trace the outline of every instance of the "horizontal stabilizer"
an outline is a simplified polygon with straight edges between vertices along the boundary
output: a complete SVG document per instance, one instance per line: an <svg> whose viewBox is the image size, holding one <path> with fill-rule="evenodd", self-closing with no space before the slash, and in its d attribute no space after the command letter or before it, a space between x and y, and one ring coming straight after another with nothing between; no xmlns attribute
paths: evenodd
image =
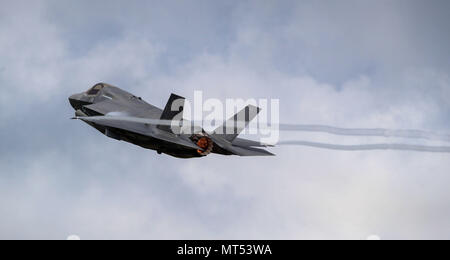
<svg viewBox="0 0 450 260"><path fill-rule="evenodd" d="M235 155L242 156L273 156L275 155L265 150L251 147L242 147L236 146L231 143L230 142L219 135L210 135L210 137L214 142L216 144L223 149L232 153Z"/></svg>
<svg viewBox="0 0 450 260"><path fill-rule="evenodd" d="M239 156L275 156L275 155L265 150L257 148L249 147L243 148L245 147L232 146L232 150L231 148L230 151Z"/></svg>
<svg viewBox="0 0 450 260"><path fill-rule="evenodd" d="M235 146L246 147L273 147L273 145L271 145L263 143L256 141L239 138L237 138L231 143Z"/></svg>

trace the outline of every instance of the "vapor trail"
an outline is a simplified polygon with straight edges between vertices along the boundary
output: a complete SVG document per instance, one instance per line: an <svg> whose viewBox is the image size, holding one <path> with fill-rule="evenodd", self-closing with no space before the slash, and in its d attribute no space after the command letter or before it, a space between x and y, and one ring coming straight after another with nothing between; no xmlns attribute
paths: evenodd
<svg viewBox="0 0 450 260"><path fill-rule="evenodd" d="M450 134L436 133L436 132L417 130L397 130L377 128L340 128L331 126L321 125L311 125L289 124L280 124L279 126L280 130L285 131L295 131L318 132L323 132L336 135L351 136L363 136L386 137L396 137L417 139L421 139L436 140L450 142Z"/></svg>
<svg viewBox="0 0 450 260"><path fill-rule="evenodd" d="M252 130L267 129L267 128L280 130L281 131L292 131L315 132L322 132L336 135L349 136L362 136L385 137L396 137L416 139L422 139L443 141L450 142L450 134L419 130L400 130L377 128L344 128L322 125L292 124L282 124L272 125L267 123L259 122L262 125L258 125L255 129L251 126L247 129ZM142 123L152 125L182 126L189 122L189 126L195 126L200 129L206 123L211 126L210 121L185 121L152 119L123 116L94 116L89 119L98 121L114 119L124 121ZM235 133L236 127L232 126L226 129L228 133ZM235 123L245 126L247 122L239 121ZM83 117L75 117L80 119Z"/></svg>
<svg viewBox="0 0 450 260"><path fill-rule="evenodd" d="M352 151L358 151L381 150L393 150L414 151L421 152L444 153L450 153L450 146L428 146L405 144L394 143L390 144L388 143L374 144L350 145L338 145L334 144L322 143L303 141L284 141L277 144L280 145L293 145L306 146L333 150Z"/></svg>

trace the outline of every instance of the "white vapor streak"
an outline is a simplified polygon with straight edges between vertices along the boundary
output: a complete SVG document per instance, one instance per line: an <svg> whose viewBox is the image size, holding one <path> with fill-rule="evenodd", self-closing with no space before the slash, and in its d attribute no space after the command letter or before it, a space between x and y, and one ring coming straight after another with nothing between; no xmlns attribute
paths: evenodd
<svg viewBox="0 0 450 260"><path fill-rule="evenodd" d="M373 128L341 128L332 126L322 125L294 124L272 124L260 122L260 124L256 128L248 127L249 130L272 129L277 129L281 131L313 132L319 132L343 136L359 136L376 137L397 138L420 139L450 142L450 134L429 131L410 129L395 129ZM193 122L200 125L206 121L201 122ZM230 133L233 133L234 128L230 128Z"/></svg>
<svg viewBox="0 0 450 260"><path fill-rule="evenodd" d="M271 128L273 127L282 131L292 131L315 132L322 132L330 134L346 136L362 136L385 137L395 137L415 139L419 139L436 140L450 142L450 134L439 133L428 131L407 129L403 130L399 129L400 130L377 128L340 128L331 126L321 125L291 124L286 124L272 125L267 123L259 122L261 125L256 128L248 127L249 130L257 130L263 128ZM181 126L187 123L191 125L201 127L207 122L211 126L211 121L206 121L168 120L152 119L131 117L127 116L95 116L90 118L90 120L107 120L114 119L124 121L136 122L156 125ZM230 133L234 133L235 127L229 127ZM81 116L76 118L81 119Z"/></svg>
<svg viewBox="0 0 450 260"><path fill-rule="evenodd" d="M450 142L450 135L428 131L416 130L397 130L377 128L370 129L358 128L340 128L331 126L321 125L311 125L289 124L280 124L280 130L285 131L294 131L317 132L323 132L336 135L353 136L363 136L386 137L396 137L416 139L421 139L436 140Z"/></svg>
<svg viewBox="0 0 450 260"><path fill-rule="evenodd" d="M444 153L450 153L450 146L428 146L407 144L393 143L368 144L354 145L341 145L325 143L321 143L304 141L284 141L277 144L280 145L291 145L306 146L333 150L350 151L359 151L382 150L391 150L414 151L421 152Z"/></svg>

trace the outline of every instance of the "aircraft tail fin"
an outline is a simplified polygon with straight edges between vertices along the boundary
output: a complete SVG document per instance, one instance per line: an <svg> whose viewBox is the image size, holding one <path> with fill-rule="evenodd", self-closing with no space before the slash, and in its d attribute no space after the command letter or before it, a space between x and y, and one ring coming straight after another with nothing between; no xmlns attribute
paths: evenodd
<svg viewBox="0 0 450 260"><path fill-rule="evenodd" d="M213 132L217 135L219 135L226 140L230 142L236 139L239 134L248 126L249 122L253 120L257 116L261 109L257 107L252 105L248 105L243 109L225 122L222 126L219 127Z"/></svg>
<svg viewBox="0 0 450 260"><path fill-rule="evenodd" d="M175 94L171 94L163 112L160 118L162 120L182 120L185 100L185 98L177 95ZM172 132L171 127L170 125L158 125L157 127L162 130L170 132Z"/></svg>

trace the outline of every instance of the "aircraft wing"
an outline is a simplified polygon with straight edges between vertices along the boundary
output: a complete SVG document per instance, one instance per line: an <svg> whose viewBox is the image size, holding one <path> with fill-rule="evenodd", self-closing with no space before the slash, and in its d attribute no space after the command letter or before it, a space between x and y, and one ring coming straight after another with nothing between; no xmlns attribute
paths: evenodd
<svg viewBox="0 0 450 260"><path fill-rule="evenodd" d="M83 121L87 123L93 123L101 126L115 128L139 134L162 140L163 141L193 149L200 150L204 150L189 140L180 137L174 134L156 128L156 125L150 123L149 124L150 120L145 120L137 118L127 117L101 116L95 116L91 117L77 117L75 118Z"/></svg>

